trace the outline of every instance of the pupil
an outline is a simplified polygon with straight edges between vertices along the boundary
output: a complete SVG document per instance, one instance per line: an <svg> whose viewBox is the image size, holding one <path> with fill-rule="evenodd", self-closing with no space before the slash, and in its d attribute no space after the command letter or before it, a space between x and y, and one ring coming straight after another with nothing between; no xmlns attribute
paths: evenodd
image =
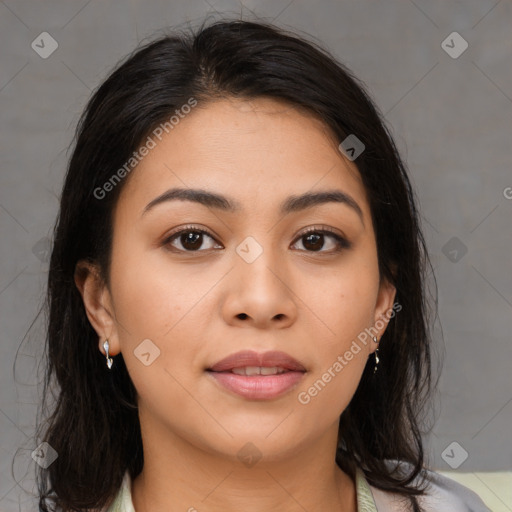
<svg viewBox="0 0 512 512"><path fill-rule="evenodd" d="M320 250L323 243L323 235L319 234L308 234L310 235L306 235L306 241L307 241L304 245L307 249L310 242L313 242L313 246L310 250L316 251ZM318 245L315 246L315 243L318 244L319 241L322 241L322 242L319 247Z"/></svg>
<svg viewBox="0 0 512 512"><path fill-rule="evenodd" d="M182 244L184 248L193 249L191 250L197 249L201 246L202 240L202 234L200 233L194 232L190 232L182 236Z"/></svg>

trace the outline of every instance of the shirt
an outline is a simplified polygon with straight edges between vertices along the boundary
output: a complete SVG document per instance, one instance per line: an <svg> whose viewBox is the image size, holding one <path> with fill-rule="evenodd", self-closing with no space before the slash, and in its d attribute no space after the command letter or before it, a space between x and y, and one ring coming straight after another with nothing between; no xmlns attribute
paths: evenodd
<svg viewBox="0 0 512 512"><path fill-rule="evenodd" d="M425 512L492 512L475 493L466 487L442 475L430 470L426 470L430 481L427 495L416 498ZM371 486L360 468L356 468L356 482L357 512L402 512L410 508L404 506L406 502L403 497L397 494L386 492ZM112 504L105 512L135 512L131 496L131 480L128 470L124 476L121 486Z"/></svg>

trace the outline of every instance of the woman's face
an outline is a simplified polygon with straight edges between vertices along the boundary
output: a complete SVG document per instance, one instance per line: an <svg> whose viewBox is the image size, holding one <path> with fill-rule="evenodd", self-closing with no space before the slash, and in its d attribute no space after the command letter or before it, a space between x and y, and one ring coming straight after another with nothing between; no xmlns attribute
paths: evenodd
<svg viewBox="0 0 512 512"><path fill-rule="evenodd" d="M121 352L136 389L143 432L167 432L209 452L235 458L243 446L250 441L264 458L276 458L327 435L335 439L339 417L353 396L370 353L377 347L369 337L360 335L392 308L395 288L379 281L377 253L368 200L355 164L343 156L321 122L282 103L270 99L244 100L232 99L197 106L153 147L127 179L115 209L110 288L101 290L104 311L88 314L100 337L100 345L108 337L112 356ZM207 369L233 353L250 350L258 354L280 350L298 361L306 371L282 376L258 376L214 375ZM171 189L199 190L224 197L205 204L187 199L161 199ZM330 193L321 201L299 199L302 195ZM342 193L354 203L332 199ZM263 358L262 367L279 364ZM236 389L224 387L223 381L233 381Z"/></svg>

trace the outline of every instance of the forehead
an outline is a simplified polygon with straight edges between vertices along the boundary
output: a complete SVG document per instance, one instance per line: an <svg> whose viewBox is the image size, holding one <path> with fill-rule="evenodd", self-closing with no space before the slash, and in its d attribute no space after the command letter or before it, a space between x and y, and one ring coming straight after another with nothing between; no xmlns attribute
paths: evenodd
<svg viewBox="0 0 512 512"><path fill-rule="evenodd" d="M250 100L229 98L198 105L180 119L153 147L132 172L124 186L119 201L121 205L128 202L131 208L141 212L150 201L170 188L199 188L235 197L243 210L277 207L284 197L333 188L344 191L355 199L363 211L365 216L369 215L365 191L356 165L345 158L338 149L336 138L328 126L306 111L273 99L259 98Z"/></svg>

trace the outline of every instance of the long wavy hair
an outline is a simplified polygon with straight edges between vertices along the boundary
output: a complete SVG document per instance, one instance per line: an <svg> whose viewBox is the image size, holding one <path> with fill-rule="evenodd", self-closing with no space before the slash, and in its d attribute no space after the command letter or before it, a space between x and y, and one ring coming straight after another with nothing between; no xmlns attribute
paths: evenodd
<svg viewBox="0 0 512 512"><path fill-rule="evenodd" d="M83 302L74 280L77 262L83 259L97 264L108 287L112 234L112 212L125 180L121 181L99 200L97 191L121 168L154 130L192 97L201 105L220 98L272 98L311 112L327 125L340 141L354 133L366 148L355 162L367 192L376 238L380 276L396 286L396 300L403 308L391 319L379 345L380 363L378 372L373 376L374 359L370 357L352 401L340 416L336 463L353 478L357 467L362 468L370 485L405 496L412 510L421 510L416 497L424 493L423 415L434 387L431 356L430 312L426 282L430 263L420 224L415 194L389 129L362 82L313 39L261 21L223 20L203 23L198 29L172 32L144 44L123 60L93 93L78 123L61 197L59 214L54 230L45 307L47 317L44 386L36 439L49 443L59 456L47 469L37 468L39 511L72 511L109 506L119 489L125 470L135 479L143 468L143 452L135 389L120 353L110 372L98 347L98 337L87 318Z"/></svg>

